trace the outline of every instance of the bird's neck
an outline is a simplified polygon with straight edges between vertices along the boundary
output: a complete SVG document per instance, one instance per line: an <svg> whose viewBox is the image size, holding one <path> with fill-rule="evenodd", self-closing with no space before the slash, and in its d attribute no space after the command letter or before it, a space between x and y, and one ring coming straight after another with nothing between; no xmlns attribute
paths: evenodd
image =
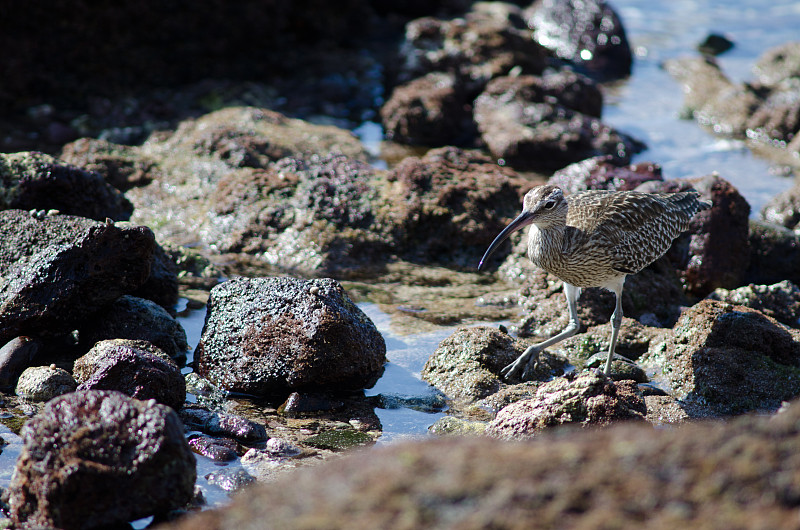
<svg viewBox="0 0 800 530"><path fill-rule="evenodd" d="M528 255L530 260L536 265L546 270L550 270L555 268L556 264L562 257L562 250L565 238L566 226L563 224L540 225L532 224L529 230L528 241Z"/></svg>

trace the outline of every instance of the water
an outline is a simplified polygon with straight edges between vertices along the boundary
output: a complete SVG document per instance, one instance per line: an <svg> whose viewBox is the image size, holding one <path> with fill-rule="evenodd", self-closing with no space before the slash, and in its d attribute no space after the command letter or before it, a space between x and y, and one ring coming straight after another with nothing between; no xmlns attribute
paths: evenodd
<svg viewBox="0 0 800 530"><path fill-rule="evenodd" d="M721 33L734 42L734 47L717 58L723 72L736 82L752 80L751 67L762 53L773 47L800 38L800 3L787 0L749 2L745 0L731 2L718 0L706 1L680 0L672 2L644 2L637 0L619 0L611 2L622 18L636 56L632 78L607 93L603 121L646 142L650 148L635 157L635 161L652 161L661 164L665 179L706 175L715 171L736 186L749 202L754 216L769 199L792 185L792 180L775 174L773 163L753 155L742 142L714 137L692 121L679 119L683 99L681 88L660 66L667 59L684 56L697 56L696 46L710 33Z"/></svg>

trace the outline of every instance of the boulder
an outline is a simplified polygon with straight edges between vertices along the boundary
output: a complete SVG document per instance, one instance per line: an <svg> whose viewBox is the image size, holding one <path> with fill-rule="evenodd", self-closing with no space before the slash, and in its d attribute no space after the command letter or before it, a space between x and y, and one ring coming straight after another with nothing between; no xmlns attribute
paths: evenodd
<svg viewBox="0 0 800 530"><path fill-rule="evenodd" d="M77 384L75 380L69 372L54 365L48 366L33 366L25 369L19 377L16 384L15 393L21 397L33 401L46 402L58 396L75 391Z"/></svg>
<svg viewBox="0 0 800 530"><path fill-rule="evenodd" d="M11 517L17 525L61 528L66 530L98 528L130 521L180 508L191 500L196 476L195 460L184 437L183 427L176 413L166 406L132 399L118 392L104 391L80 391L52 399L40 413L26 423L21 432L23 444L9 487Z"/></svg>
<svg viewBox="0 0 800 530"><path fill-rule="evenodd" d="M788 328L757 310L712 300L703 300L685 312L672 331L650 345L649 351L640 359L640 363L651 371L655 371L671 395L680 400L701 406L719 414L733 414L756 410L775 410L784 401L800 395L800 330Z"/></svg>
<svg viewBox="0 0 800 530"><path fill-rule="evenodd" d="M0 343L20 335L42 336L69 333L80 326L84 320L121 296L141 286L148 279L155 246L154 234L146 227L127 224L101 223L84 218L61 215L36 215L20 210L0 211L0 323Z"/></svg>
<svg viewBox="0 0 800 530"><path fill-rule="evenodd" d="M175 362L163 351L153 344L143 340L114 339L100 341L74 363L73 374L79 383L78 390L114 390L143 401L153 399L176 410L182 407L186 397L186 387L184 378Z"/></svg>
<svg viewBox="0 0 800 530"><path fill-rule="evenodd" d="M223 389L255 395L285 395L295 390L336 391L343 392L362 389L373 385L383 371L386 350L384 340L368 317L351 301L338 282L331 279L302 280L293 278L237 278L217 286L211 291L204 330L194 354L194 368L197 373Z"/></svg>
<svg viewBox="0 0 800 530"><path fill-rule="evenodd" d="M746 282L756 284L771 284L788 280L800 286L800 235L782 226L755 220L749 222L749 236L748 241L751 248L751 258L745 277Z"/></svg>

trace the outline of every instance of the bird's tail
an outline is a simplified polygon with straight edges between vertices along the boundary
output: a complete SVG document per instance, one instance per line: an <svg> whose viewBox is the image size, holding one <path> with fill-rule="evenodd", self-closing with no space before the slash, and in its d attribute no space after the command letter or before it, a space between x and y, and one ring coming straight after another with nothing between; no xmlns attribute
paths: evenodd
<svg viewBox="0 0 800 530"><path fill-rule="evenodd" d="M670 194L669 200L677 209L690 215L690 216L697 212L711 208L713 204L712 201L704 199L700 199L699 193L695 190L690 190L687 191Z"/></svg>

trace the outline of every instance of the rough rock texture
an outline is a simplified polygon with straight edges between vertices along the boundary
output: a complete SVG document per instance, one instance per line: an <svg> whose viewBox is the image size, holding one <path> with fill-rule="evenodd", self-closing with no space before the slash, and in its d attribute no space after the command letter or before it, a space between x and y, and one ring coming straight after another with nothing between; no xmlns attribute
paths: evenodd
<svg viewBox="0 0 800 530"><path fill-rule="evenodd" d="M665 181L651 181L640 186L638 190L652 192L657 191L672 192L694 189L699 192L701 197L712 201L712 208L697 213L690 222L689 229L675 241L666 255L678 270L686 292L696 297L704 297L716 288L736 288L742 284L750 261L750 250L748 238L750 206L735 187L716 173L702 177Z"/></svg>
<svg viewBox="0 0 800 530"><path fill-rule="evenodd" d="M632 190L647 181L663 181L660 165L650 162L643 162L624 166L617 163L613 157L607 156L589 158L570 165L554 173L547 183L560 187L566 195L587 190L606 190L625 191Z"/></svg>
<svg viewBox="0 0 800 530"><path fill-rule="evenodd" d="M537 89L527 78L500 78L490 82L474 103L474 118L484 142L492 154L516 168L551 171L588 158L601 155L610 155L623 164L628 163L632 155L642 150L644 145L604 124L597 118L565 106L557 99L548 96L548 90ZM587 84L579 78L574 81L582 88Z"/></svg>
<svg viewBox="0 0 800 530"><path fill-rule="evenodd" d="M108 218L117 221L129 220L133 209L131 203L117 190L105 182L101 176L93 172L63 163L49 155L37 152L22 152L11 154L0 154L0 209L45 210L57 210L63 214L80 216L102 221Z"/></svg>
<svg viewBox="0 0 800 530"><path fill-rule="evenodd" d="M87 391L73 393L51 400L41 413L30 420L22 429L23 447L9 487L11 514L15 523L68 529L91 528L133 520L182 507L192 498L196 474L194 458L183 435L183 428L177 414L163 405L135 400L117 392Z"/></svg>
<svg viewBox="0 0 800 530"><path fill-rule="evenodd" d="M433 261L473 269L496 235L516 213L522 181L513 171L499 166L486 156L475 151L447 147L430 151L422 158L408 157L395 167L387 177L396 204L391 221L397 231L401 255L410 261L429 263Z"/></svg>
<svg viewBox="0 0 800 530"><path fill-rule="evenodd" d="M153 234L147 227L121 224L98 223L84 218L59 215L38 217L21 210L0 211L0 323L0 343L23 334L35 336L68 333L77 328L82 321L120 296L141 286L148 278L155 245Z"/></svg>
<svg viewBox="0 0 800 530"><path fill-rule="evenodd" d="M89 352L75 361L73 371L74 378L80 383L78 390L115 390L142 401L153 399L176 410L182 407L186 397L186 387L184 378L175 362L163 351L153 344L143 340L114 339L116 340L103 340L94 345Z"/></svg>
<svg viewBox="0 0 800 530"><path fill-rule="evenodd" d="M479 400L497 392L505 385L499 375L502 368L515 360L524 350L527 345L494 328L485 327L459 328L449 337L442 341L424 365L421 374L422 379L432 384L451 398L469 401ZM559 364L558 359L548 354L543 354L539 368L536 372L537 378L546 379L550 374L552 368L563 368L563 360Z"/></svg>
<svg viewBox="0 0 800 530"><path fill-rule="evenodd" d="M192 405L181 409L180 416L185 425L189 428L199 430L213 436L232 438L245 443L253 443L265 441L268 437L264 426L237 415L219 412L212 412L204 408Z"/></svg>
<svg viewBox="0 0 800 530"><path fill-rule="evenodd" d="M785 228L780 226L753 220L750 224L749 242L752 250L750 263L745 278L747 282L757 284L770 284L788 280L800 286L800 236Z"/></svg>
<svg viewBox="0 0 800 530"><path fill-rule="evenodd" d="M601 79L614 79L627 77L631 72L633 57L621 20L610 4L603 0L579 1L544 0L533 4L525 12L527 23L534 31L533 36L535 40L554 52L557 57L570 61L577 67Z"/></svg>
<svg viewBox="0 0 800 530"><path fill-rule="evenodd" d="M276 395L302 389L344 391L370 387L382 373L386 350L384 340L368 317L356 307L338 283L332 279L302 280L291 278L239 278L221 284L211 290L206 321L200 341L194 353L194 365L197 373L223 389L257 395Z"/></svg>
<svg viewBox="0 0 800 530"><path fill-rule="evenodd" d="M180 323L154 302L128 295L124 295L102 310L85 325L81 327L79 335L81 344L87 349L100 341L111 339L125 339L146 341L151 343L170 357L180 366L184 366L189 348L185 331Z"/></svg>
<svg viewBox="0 0 800 530"><path fill-rule="evenodd" d="M380 110L381 118L387 139L405 144L426 145L463 145L471 142L475 135L471 112L471 99L461 90L453 73L432 72L395 88L390 97Z"/></svg>
<svg viewBox="0 0 800 530"><path fill-rule="evenodd" d="M643 365L658 369L671 394L678 399L705 406L720 414L729 414L761 409L776 409L784 401L800 395L800 331L785 327L772 318L754 309L711 300L703 300L685 312L672 331L650 346L650 350L640 361Z"/></svg>
<svg viewBox="0 0 800 530"><path fill-rule="evenodd" d="M555 379L540 386L533 398L515 402L500 410L494 420L489 423L486 430L487 434L504 438L521 438L533 436L545 428L564 424L597 425L606 425L619 420L644 420L646 412L644 400L633 381L614 382L602 374L591 371L579 374L573 373Z"/></svg>
<svg viewBox="0 0 800 530"><path fill-rule="evenodd" d="M19 377L16 384L15 393L19 396L32 401L39 401L44 402L66 393L73 392L77 386L75 379L66 370L52 366L34 366L25 369Z"/></svg>
<svg viewBox="0 0 800 530"><path fill-rule="evenodd" d="M406 25L405 39L400 51L402 63L398 77L403 82L435 71L452 73L467 91L477 94L490 79L509 73L516 66L525 74L540 74L545 65L546 49L531 39L519 8L510 4L482 2L475 4L465 16L448 20L426 17L411 21Z"/></svg>
<svg viewBox="0 0 800 530"><path fill-rule="evenodd" d="M270 484L256 486L225 508L203 512L163 528L192 530L278 528L325 526L333 528L614 528L675 528L676 524L690 528L790 528L796 525L800 459L796 449L800 441L800 406L795 402L775 417L745 417L726 422L707 422L674 429L659 429L630 423L606 428L543 433L533 442L506 442L476 438L452 437L385 446L283 477Z"/></svg>
<svg viewBox="0 0 800 530"><path fill-rule="evenodd" d="M787 280L771 285L756 285L752 284L732 290L718 289L711 293L707 298L737 305L741 305L755 309L787 325L794 327L800 327L800 290L798 286Z"/></svg>

